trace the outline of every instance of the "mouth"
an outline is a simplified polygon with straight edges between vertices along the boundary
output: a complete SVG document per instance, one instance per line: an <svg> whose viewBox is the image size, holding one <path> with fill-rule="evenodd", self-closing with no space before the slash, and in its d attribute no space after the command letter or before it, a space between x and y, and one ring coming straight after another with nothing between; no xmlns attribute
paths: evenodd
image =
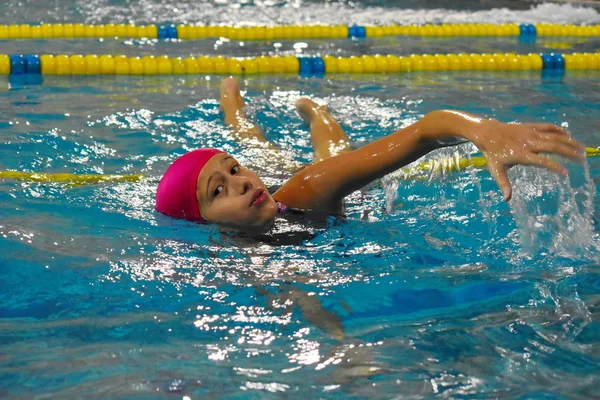
<svg viewBox="0 0 600 400"><path fill-rule="evenodd" d="M266 200L267 196L267 192L262 189L258 189L253 195L250 207L254 207L259 205L263 203Z"/></svg>

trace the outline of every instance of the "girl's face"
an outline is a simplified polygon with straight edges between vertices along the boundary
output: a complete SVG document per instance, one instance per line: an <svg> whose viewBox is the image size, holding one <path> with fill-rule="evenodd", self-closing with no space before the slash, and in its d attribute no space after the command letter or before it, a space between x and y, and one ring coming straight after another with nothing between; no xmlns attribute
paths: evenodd
<svg viewBox="0 0 600 400"><path fill-rule="evenodd" d="M198 177L196 188L196 196L202 217L208 221L237 227L246 227L251 228L264 227L272 222L278 210L277 204L272 198L264 184L255 173L242 166L231 156L225 153L221 153L213 156L203 168Z"/></svg>

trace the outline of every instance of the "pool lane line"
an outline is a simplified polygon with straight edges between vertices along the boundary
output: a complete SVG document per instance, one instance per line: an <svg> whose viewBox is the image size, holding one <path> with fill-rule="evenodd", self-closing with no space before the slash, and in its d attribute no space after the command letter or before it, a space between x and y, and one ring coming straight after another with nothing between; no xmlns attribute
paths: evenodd
<svg viewBox="0 0 600 400"><path fill-rule="evenodd" d="M80 185L117 182L138 182L144 180L144 175L140 174L126 174L122 175L108 174L84 174L27 172L7 170L0 170L0 179L9 180L30 181L44 183L63 183L76 186ZM421 173L434 173L458 171L470 167L483 167L487 164L484 156L475 156L468 158L459 158L457 154L455 157L447 158L449 157L419 163L411 167L404 167L393 173L395 177L406 179L412 179L417 175ZM588 147L585 154L589 157L600 156L600 148L594 148Z"/></svg>
<svg viewBox="0 0 600 400"><path fill-rule="evenodd" d="M470 167L479 168L484 168L487 164L487 159L483 156L472 156L468 158L460 158L457 152L453 157L442 157L419 163L410 167L405 167L391 173L393 177L405 180L416 179L422 179L423 173L428 174L445 173L456 172ZM596 148L586 147L586 153L587 157L593 157L600 156L600 148Z"/></svg>
<svg viewBox="0 0 600 400"><path fill-rule="evenodd" d="M160 75L215 74L240 75L289 73L306 76L336 73L351 74L398 73L418 71L535 71L596 70L600 69L600 53L574 53L570 54L550 53L541 53L517 54L513 53L471 54L414 54L410 56L385 55L340 57L329 56L317 57L273 56L247 57L224 57L220 56L180 57L157 56L129 57L122 55L34 55L0 55L0 74L15 76L26 75Z"/></svg>
<svg viewBox="0 0 600 400"><path fill-rule="evenodd" d="M600 25L546 24L436 24L414 25L386 25L382 26L368 25L295 25L260 26L202 25L179 25L169 24L151 25L111 24L99 25L77 24L15 24L13 25L0 25L0 40L13 39L91 38L164 39L172 39L191 40L207 38L227 38L231 40L271 40L294 39L337 39L350 38L357 39L369 37L396 36L444 37L487 36L496 37L500 36L534 38L538 36L553 37L573 36L578 37L589 37L600 36Z"/></svg>
<svg viewBox="0 0 600 400"><path fill-rule="evenodd" d="M140 174L126 174L122 175L110 174L83 174L61 173L50 173L28 172L5 170L0 172L0 179L11 180L29 181L47 183L65 183L73 185L78 185L93 184L111 182L138 182L144 179L144 176Z"/></svg>

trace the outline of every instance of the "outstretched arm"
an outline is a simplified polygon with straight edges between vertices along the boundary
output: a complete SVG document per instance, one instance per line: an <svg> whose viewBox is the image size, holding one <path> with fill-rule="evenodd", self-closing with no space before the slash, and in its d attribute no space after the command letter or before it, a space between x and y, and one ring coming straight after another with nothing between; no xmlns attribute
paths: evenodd
<svg viewBox="0 0 600 400"><path fill-rule="evenodd" d="M294 176L274 195L275 199L291 207L306 208L325 211L338 211L345 196L374 180L383 176L417 159L433 150L444 146L437 140L453 136L463 137L474 143L487 158L490 171L498 183L507 201L511 198L512 193L507 174L508 169L516 164L537 165L565 174L566 170L558 164L539 153L554 153L578 160L584 157L583 146L576 141L563 129L550 124L505 124L493 119L484 119L465 113L454 111L435 111L428 114L421 120L405 128L358 149L338 155L309 166Z"/></svg>

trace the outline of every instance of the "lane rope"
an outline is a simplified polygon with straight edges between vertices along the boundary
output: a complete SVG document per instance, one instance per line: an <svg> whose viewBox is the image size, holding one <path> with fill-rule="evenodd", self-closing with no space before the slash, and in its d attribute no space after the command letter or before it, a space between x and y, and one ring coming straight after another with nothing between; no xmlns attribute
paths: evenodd
<svg viewBox="0 0 600 400"><path fill-rule="evenodd" d="M81 185L118 182L139 182L146 178L143 174L126 174L122 175L100 174L45 173L4 170L0 172L0 179L9 180L29 181L43 183L64 183L74 185ZM444 173L458 171L471 167L476 167L480 168L486 166L486 159L482 156L475 156L468 158L459 158L457 154L455 157L448 157L419 163L411 167L402 168L392 174L396 177L407 179L412 179L416 175L423 173ZM588 147L586 150L586 156L591 157L600 156L600 148L594 148Z"/></svg>
<svg viewBox="0 0 600 400"><path fill-rule="evenodd" d="M227 38L231 40L268 40L291 39L337 39L346 38L357 39L369 37L396 36L434 36L438 37L511 36L533 39L538 36L560 36L591 37L600 36L600 25L546 24L435 24L413 25L385 25L381 26L369 25L292 25L258 26L206 25L179 25L167 24L151 25L111 24L99 25L77 24L16 24L12 25L0 25L0 40L13 39L42 39L105 38L109 37L134 39L138 38L191 40L207 38Z"/></svg>
<svg viewBox="0 0 600 400"><path fill-rule="evenodd" d="M144 176L140 174L117 175L107 174L83 174L61 173L50 173L26 172L7 170L0 171L0 179L27 181L46 183L64 183L76 185L96 184L110 182L137 182L142 180Z"/></svg>
<svg viewBox="0 0 600 400"><path fill-rule="evenodd" d="M247 57L225 57L221 56L179 57L157 56L129 57L122 55L72 55L64 54L52 55L46 54L10 55L0 54L0 74L15 76L24 75L153 75L215 74L241 75L286 73L305 75L319 75L335 73L353 74L396 73L419 71L535 71L596 70L600 69L600 52L563 54L558 53L542 54L537 53L521 54L510 53L458 54L415 54L408 56L385 55L340 57L329 56L317 57L273 56Z"/></svg>

